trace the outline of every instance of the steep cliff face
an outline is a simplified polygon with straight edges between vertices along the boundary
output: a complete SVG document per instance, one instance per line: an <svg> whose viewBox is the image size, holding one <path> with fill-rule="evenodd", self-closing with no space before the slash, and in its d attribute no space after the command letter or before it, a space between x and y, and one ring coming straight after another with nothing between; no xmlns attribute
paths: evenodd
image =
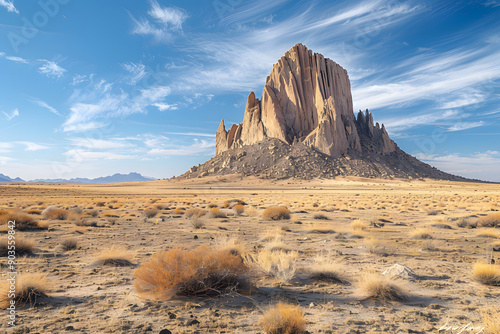
<svg viewBox="0 0 500 334"><path fill-rule="evenodd" d="M284 55L274 66L266 81L261 100L257 99L253 92L249 94L243 122L227 131L222 121L216 136L216 155L229 149L255 144L266 138L275 138L289 144L300 142L330 156L334 157L351 152L362 152L363 148L373 149L382 154L389 154L397 148L383 127L374 126L371 115L355 118L354 114L349 77L346 70L331 60L324 57L320 54L314 54L302 44L297 44Z"/></svg>

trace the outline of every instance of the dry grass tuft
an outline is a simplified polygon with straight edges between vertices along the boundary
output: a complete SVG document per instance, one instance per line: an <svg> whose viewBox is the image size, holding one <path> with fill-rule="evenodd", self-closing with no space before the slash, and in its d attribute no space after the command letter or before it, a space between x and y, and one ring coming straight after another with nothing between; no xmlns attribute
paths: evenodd
<svg viewBox="0 0 500 334"><path fill-rule="evenodd" d="M11 240L10 241L8 236L0 238L0 256L3 257L8 256L9 254L10 247L15 246L15 255L20 256L32 254L35 247L36 243L35 241L21 236L20 235L16 235L15 239Z"/></svg>
<svg viewBox="0 0 500 334"><path fill-rule="evenodd" d="M40 215L42 214L42 210L36 209L29 209L31 210L27 210L26 212L31 215Z"/></svg>
<svg viewBox="0 0 500 334"><path fill-rule="evenodd" d="M180 215L185 213L185 209L183 208L177 208L173 210L173 213L177 215Z"/></svg>
<svg viewBox="0 0 500 334"><path fill-rule="evenodd" d="M486 285L496 286L500 286L500 266L495 264L480 263L476 263L473 268L473 278L479 282Z"/></svg>
<svg viewBox="0 0 500 334"><path fill-rule="evenodd" d="M424 228L417 228L417 229L410 232L410 236L415 239L432 239L432 232L430 229Z"/></svg>
<svg viewBox="0 0 500 334"><path fill-rule="evenodd" d="M199 208L191 208L187 210L186 209L185 216L187 218L192 218L190 217L198 218L203 216L207 214L207 211Z"/></svg>
<svg viewBox="0 0 500 334"><path fill-rule="evenodd" d="M78 248L78 242L76 238L68 238L70 239L66 239L61 242L60 246L63 251L67 251L74 250Z"/></svg>
<svg viewBox="0 0 500 334"><path fill-rule="evenodd" d="M235 211L236 215L240 216L245 210L245 206L242 204L237 204L233 206L233 210Z"/></svg>
<svg viewBox="0 0 500 334"><path fill-rule="evenodd" d="M55 206L52 206L45 209L42 214L44 215L46 219L53 220L67 220L69 215L69 214L68 210L62 209Z"/></svg>
<svg viewBox="0 0 500 334"><path fill-rule="evenodd" d="M342 283L346 282L340 277L342 276L338 273L341 271L341 267L339 263L333 260L332 255L319 255L315 257L314 261L311 265L307 270L310 278L316 281L319 281L331 283Z"/></svg>
<svg viewBox="0 0 500 334"><path fill-rule="evenodd" d="M205 225L204 221L201 219L197 217L192 220L192 224L193 228L198 229L202 229Z"/></svg>
<svg viewBox="0 0 500 334"><path fill-rule="evenodd" d="M286 207L280 206L277 206L273 207L269 207L262 212L263 217L268 218L274 220L287 220L291 218L290 213L290 212Z"/></svg>
<svg viewBox="0 0 500 334"><path fill-rule="evenodd" d="M210 217L213 218L227 218L226 214L219 209L218 207L215 207L210 209Z"/></svg>
<svg viewBox="0 0 500 334"><path fill-rule="evenodd" d="M370 273L363 276L358 283L358 287L361 294L367 299L372 299L385 302L388 301L404 301L409 299L409 295L399 286L395 283L391 279L376 273Z"/></svg>
<svg viewBox="0 0 500 334"><path fill-rule="evenodd" d="M158 210L153 208L149 208L151 209L147 209L143 211L144 215L148 218L152 218L156 216L158 214Z"/></svg>
<svg viewBox="0 0 500 334"><path fill-rule="evenodd" d="M304 313L298 306L282 303L280 303L267 311L263 316L260 322L261 327L266 334L301 334L305 333L306 323L304 317Z"/></svg>
<svg viewBox="0 0 500 334"><path fill-rule="evenodd" d="M134 258L134 254L130 252L123 249L112 248L109 250L101 253L96 256L96 260L94 263L95 265L118 266L135 266L132 262L133 258Z"/></svg>
<svg viewBox="0 0 500 334"><path fill-rule="evenodd" d="M16 307L17 308L21 307L27 304L31 306L36 306L38 298L46 297L48 292L51 290L51 285L47 279L47 275L40 274L25 274L17 276L15 282L15 289L16 293L14 298ZM0 288L0 308L5 309L10 305L11 299L9 296L9 291L11 287L9 281Z"/></svg>
<svg viewBox="0 0 500 334"><path fill-rule="evenodd" d="M266 249L262 249L255 255L249 254L245 256L245 262L248 264L252 264L258 267L266 274L281 281L289 281L294 277L297 269L297 264L298 252L286 252L281 250L277 251L270 251Z"/></svg>
<svg viewBox="0 0 500 334"><path fill-rule="evenodd" d="M354 220L350 225L351 229L354 230L363 230L367 229L369 225L368 223L361 220Z"/></svg>
<svg viewBox="0 0 500 334"><path fill-rule="evenodd" d="M478 224L483 227L496 227L500 226L500 213L496 213L494 214L490 214L486 216L481 218L478 220Z"/></svg>
<svg viewBox="0 0 500 334"><path fill-rule="evenodd" d="M486 334L500 334L500 308L489 308L481 311L481 314L485 331Z"/></svg>
<svg viewBox="0 0 500 334"><path fill-rule="evenodd" d="M176 295L183 296L217 296L229 291L241 288L246 284L245 274L247 273L247 267L239 256L233 254L227 250L212 249L207 246L202 246L194 250L190 251L174 249L153 255L150 260L144 263L135 271L134 276L137 280L135 286L140 293L154 299L168 299Z"/></svg>
<svg viewBox="0 0 500 334"><path fill-rule="evenodd" d="M0 225L7 225L10 220L16 223L14 229L20 231L46 229L48 226L41 224L32 217L23 213L2 211L0 214Z"/></svg>
<svg viewBox="0 0 500 334"><path fill-rule="evenodd" d="M371 237L369 238L364 240L364 245L368 251L370 253L382 256L387 256L391 253L388 247L385 246L380 240L376 238Z"/></svg>

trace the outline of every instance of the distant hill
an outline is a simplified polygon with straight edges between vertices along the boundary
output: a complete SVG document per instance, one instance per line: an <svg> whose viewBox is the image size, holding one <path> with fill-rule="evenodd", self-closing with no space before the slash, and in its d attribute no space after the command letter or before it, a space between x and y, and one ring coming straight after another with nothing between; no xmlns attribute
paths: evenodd
<svg viewBox="0 0 500 334"><path fill-rule="evenodd" d="M19 178L17 178L13 179L3 174L0 174L0 182L25 182L25 181Z"/></svg>
<svg viewBox="0 0 500 334"><path fill-rule="evenodd" d="M101 177L92 179L86 178L59 179L39 179L28 181L29 182L36 182L59 183L119 183L132 182L149 181L156 180L155 178L145 177L138 173L133 172L128 174L121 174L117 173L111 176ZM27 182L19 178L13 179L0 173L0 182Z"/></svg>

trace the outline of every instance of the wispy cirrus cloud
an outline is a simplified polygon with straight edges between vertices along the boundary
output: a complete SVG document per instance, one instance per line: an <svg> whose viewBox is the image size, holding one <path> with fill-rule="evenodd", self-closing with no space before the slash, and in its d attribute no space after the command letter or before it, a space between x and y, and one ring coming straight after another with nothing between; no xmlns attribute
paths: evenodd
<svg viewBox="0 0 500 334"><path fill-rule="evenodd" d="M28 64L29 62L30 61L21 57L13 56L5 56L5 59L18 63Z"/></svg>
<svg viewBox="0 0 500 334"><path fill-rule="evenodd" d="M128 63L122 64L122 67L128 72L129 72L128 80L130 85L134 85L148 75L145 65L141 63L138 64L132 62Z"/></svg>
<svg viewBox="0 0 500 334"><path fill-rule="evenodd" d="M19 12L15 6L12 0L0 0L0 7L2 7L6 8L8 12L12 12L18 14L19 14Z"/></svg>
<svg viewBox="0 0 500 334"><path fill-rule="evenodd" d="M59 78L63 76L66 71L66 69L65 69L60 66L55 62L43 59L38 60L44 63L38 69L40 73L45 75L48 77L55 77Z"/></svg>
<svg viewBox="0 0 500 334"><path fill-rule="evenodd" d="M133 34L148 36L153 36L157 42L170 42L174 37L174 33L182 33L182 26L188 17L187 13L181 9L173 7L163 7L155 0L150 0L150 10L148 11L149 19L145 18L136 19L131 14L131 17L134 22L134 28L132 31Z"/></svg>
<svg viewBox="0 0 500 334"><path fill-rule="evenodd" d="M30 101L36 104L41 107L46 109L52 113L59 116L63 116L58 112L58 110L51 106L47 103L46 102L35 98L31 98Z"/></svg>
<svg viewBox="0 0 500 334"><path fill-rule="evenodd" d="M36 151L49 149L49 147L37 143L24 141L19 141L15 143L17 143L25 146L25 151Z"/></svg>
<svg viewBox="0 0 500 334"><path fill-rule="evenodd" d="M81 132L95 129L104 125L104 121L108 119L124 117L138 113L147 113L147 108L159 103L164 103L165 98L172 92L170 86L153 86L137 90L131 95L118 87L115 89L113 84L101 79L101 81L85 90L76 89L73 95L70 99L71 106L69 115L63 125L63 132Z"/></svg>
<svg viewBox="0 0 500 334"><path fill-rule="evenodd" d="M10 113L4 112L2 113L4 114L6 119L9 121L18 116L19 116L19 110L17 108L13 109Z"/></svg>
<svg viewBox="0 0 500 334"><path fill-rule="evenodd" d="M446 130L452 132L453 132L466 130L483 126L486 123L483 121L480 121L476 122L461 122L453 125Z"/></svg>

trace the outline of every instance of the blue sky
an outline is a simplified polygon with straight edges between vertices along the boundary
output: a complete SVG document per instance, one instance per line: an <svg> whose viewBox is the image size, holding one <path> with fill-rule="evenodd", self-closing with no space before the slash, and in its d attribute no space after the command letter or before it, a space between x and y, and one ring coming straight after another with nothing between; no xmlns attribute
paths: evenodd
<svg viewBox="0 0 500 334"><path fill-rule="evenodd" d="M376 121L385 123L390 135L403 150L443 170L468 177L500 181L500 1L489 0L465 1L357 1L217 0L213 1L73 0L44 0L38 1L0 0L0 173L26 179L47 178L94 177L133 171L159 178L175 176L214 156L214 133L222 117L228 125L241 122L248 93L253 90L260 97L265 79L275 62L296 43L301 43L335 61L348 70L351 80L355 110L370 108Z"/></svg>

